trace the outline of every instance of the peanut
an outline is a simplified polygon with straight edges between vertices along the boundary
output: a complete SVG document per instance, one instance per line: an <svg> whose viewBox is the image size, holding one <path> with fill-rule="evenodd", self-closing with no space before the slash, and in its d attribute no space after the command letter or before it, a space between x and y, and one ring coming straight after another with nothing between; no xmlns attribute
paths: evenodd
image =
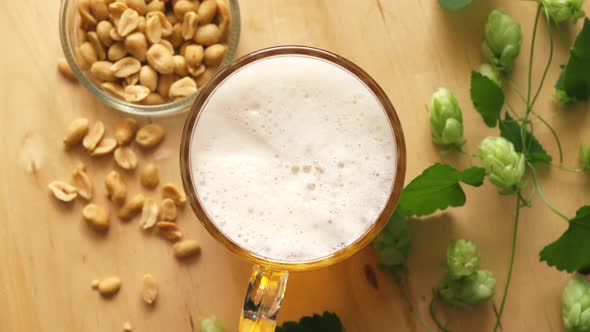
<svg viewBox="0 0 590 332"><path fill-rule="evenodd" d="M152 92L156 91L158 84L158 74L153 68L148 65L144 65L140 70L139 75L139 80L140 84L148 88Z"/></svg>
<svg viewBox="0 0 590 332"><path fill-rule="evenodd" d="M148 19L155 16L159 19L162 31L161 33L163 37L168 36L172 33L172 24L167 18L163 12L159 11L155 11L153 12L149 12L146 17L146 19Z"/></svg>
<svg viewBox="0 0 590 332"><path fill-rule="evenodd" d="M198 67L201 63L203 59L204 55L204 53L203 46L195 44L192 44L185 47L184 54L183 54L186 60L187 65L191 67Z"/></svg>
<svg viewBox="0 0 590 332"><path fill-rule="evenodd" d="M175 48L177 48L181 46L184 41L183 37L182 36L182 26L179 22L173 26L173 28L172 32L170 36L168 36L168 39Z"/></svg>
<svg viewBox="0 0 590 332"><path fill-rule="evenodd" d="M125 201L127 196L127 192L126 185L123 181L119 173L115 171L111 171L105 179L105 187L107 191L107 197L113 202L118 205L122 205Z"/></svg>
<svg viewBox="0 0 590 332"><path fill-rule="evenodd" d="M105 156L112 153L116 148L117 147L117 143L115 139L113 138L103 138L95 148L91 151L91 155L94 156Z"/></svg>
<svg viewBox="0 0 590 332"><path fill-rule="evenodd" d="M92 31L93 32L88 32L87 35L88 40L92 45L96 53L98 60L105 60L106 58L106 53L105 49L100 40L96 32Z"/></svg>
<svg viewBox="0 0 590 332"><path fill-rule="evenodd" d="M146 29L145 31L147 39L153 44L159 43L161 39L162 31L162 26L160 20L157 16L151 16L153 17L149 17L146 21Z"/></svg>
<svg viewBox="0 0 590 332"><path fill-rule="evenodd" d="M142 104L147 105L158 105L166 102L166 99L165 99L157 93L153 92L152 91L142 102Z"/></svg>
<svg viewBox="0 0 590 332"><path fill-rule="evenodd" d="M86 173L83 168L77 166L72 173L71 178L71 183L75 186L79 196L83 198L88 201L92 200L93 194L93 185L89 177Z"/></svg>
<svg viewBox="0 0 590 332"><path fill-rule="evenodd" d="M187 199L185 194L183 190L180 189L175 185L171 183L166 183L162 188L162 196L164 199L168 198L175 202L176 205L182 207L186 205Z"/></svg>
<svg viewBox="0 0 590 332"><path fill-rule="evenodd" d="M110 224L110 215L107 209L94 203L90 203L83 208L82 213L83 217L87 223L90 227L97 231L105 231L109 228Z"/></svg>
<svg viewBox="0 0 590 332"><path fill-rule="evenodd" d="M137 72L133 74L123 78L123 82L122 83L124 88L130 85L136 85L139 81L139 72Z"/></svg>
<svg viewBox="0 0 590 332"><path fill-rule="evenodd" d="M144 16L140 16L138 25L136 29L137 32L140 32L145 34L146 22L147 21L145 17Z"/></svg>
<svg viewBox="0 0 590 332"><path fill-rule="evenodd" d="M118 144L122 146L129 144L132 140L137 130L137 121L132 118L125 118L119 122L116 127L115 132L115 138Z"/></svg>
<svg viewBox="0 0 590 332"><path fill-rule="evenodd" d="M113 82L116 78L111 68L113 64L108 61L97 61L91 66L90 71L94 77L103 82Z"/></svg>
<svg viewBox="0 0 590 332"><path fill-rule="evenodd" d="M179 76L182 77L188 76L189 74L185 58L181 55L174 55L173 58L175 64L175 68L174 73Z"/></svg>
<svg viewBox="0 0 590 332"><path fill-rule="evenodd" d="M140 181L143 186L149 189L153 189L158 185L160 180L159 177L159 171L157 166L154 163L150 162L145 165L140 174Z"/></svg>
<svg viewBox="0 0 590 332"><path fill-rule="evenodd" d="M98 288L98 286L100 282L98 279L93 279L91 282L91 288L95 290L99 289Z"/></svg>
<svg viewBox="0 0 590 332"><path fill-rule="evenodd" d="M115 61L122 59L127 53L127 52L123 43L119 42L112 44L107 53L108 60Z"/></svg>
<svg viewBox="0 0 590 332"><path fill-rule="evenodd" d="M179 0L174 4L173 9L174 13L179 20L182 20L187 12L196 12L198 9L198 2L194 1L186 0Z"/></svg>
<svg viewBox="0 0 590 332"><path fill-rule="evenodd" d="M79 118L72 121L68 126L66 130L66 134L63 140L63 142L66 148L69 148L80 143L87 134L89 129L89 123L88 119L84 118Z"/></svg>
<svg viewBox="0 0 590 332"><path fill-rule="evenodd" d="M185 13L182 25L182 35L184 40L189 40L193 38L197 29L199 23L198 19L199 19L196 13L192 11Z"/></svg>
<svg viewBox="0 0 590 332"><path fill-rule="evenodd" d="M114 159L118 166L126 170L134 170L137 166L138 160L136 155L132 149L128 147L118 147L114 152Z"/></svg>
<svg viewBox="0 0 590 332"><path fill-rule="evenodd" d="M204 86L215 74L216 70L216 68L210 67L204 70L196 79L197 86L200 87Z"/></svg>
<svg viewBox="0 0 590 332"><path fill-rule="evenodd" d="M165 9L165 4L163 1L159 0L151 0L147 5L147 11L150 12L155 11L159 11L163 12Z"/></svg>
<svg viewBox="0 0 590 332"><path fill-rule="evenodd" d="M79 46L79 51L81 63L81 68L85 69L89 68L94 62L98 61L98 58L96 52L94 48L90 42L86 41Z"/></svg>
<svg viewBox="0 0 590 332"><path fill-rule="evenodd" d="M94 26L97 22L91 11L91 5L90 0L80 0L78 4L78 11L81 17L83 22L86 26L90 25Z"/></svg>
<svg viewBox="0 0 590 332"><path fill-rule="evenodd" d="M110 82L106 82L101 84L101 87L106 91L112 95L116 97L123 98L125 97L125 93L123 87L119 84Z"/></svg>
<svg viewBox="0 0 590 332"><path fill-rule="evenodd" d="M131 332L132 330L132 326L130 322L128 321L123 324L123 331L126 332Z"/></svg>
<svg viewBox="0 0 590 332"><path fill-rule="evenodd" d="M165 39L161 39L159 43L160 44L164 46L171 54L174 54L175 52L173 45L167 40Z"/></svg>
<svg viewBox="0 0 590 332"><path fill-rule="evenodd" d="M148 304L152 304L156 301L158 293L158 287L157 280L149 273L144 275L142 280L141 287L141 294L143 301Z"/></svg>
<svg viewBox="0 0 590 332"><path fill-rule="evenodd" d="M119 21L124 11L128 9L128 7L124 2L120 1L115 1L108 5L108 6L110 17L115 23Z"/></svg>
<svg viewBox="0 0 590 332"><path fill-rule="evenodd" d="M119 34L115 26L109 33L109 37L110 36L112 40L117 41L121 41L125 38Z"/></svg>
<svg viewBox="0 0 590 332"><path fill-rule="evenodd" d="M204 25L205 24L211 23L217 11L217 4L215 0L206 0L202 2L201 3L197 11L197 14L199 18L199 23Z"/></svg>
<svg viewBox="0 0 590 332"><path fill-rule="evenodd" d="M121 15L117 23L117 31L120 35L124 37L128 35L138 27L139 21L139 16L136 10L128 8Z"/></svg>
<svg viewBox="0 0 590 332"><path fill-rule="evenodd" d="M136 11L140 15L144 15L147 11L147 6L145 0L125 0L125 2L129 8L130 8Z"/></svg>
<svg viewBox="0 0 590 332"><path fill-rule="evenodd" d="M150 93L150 89L144 86L140 85L129 85L125 87L125 99L129 102L137 102L141 101L146 98L149 94Z"/></svg>
<svg viewBox="0 0 590 332"><path fill-rule="evenodd" d="M83 139L82 143L85 148L89 151L93 151L102 139L104 135L105 130L104 125L102 121L97 121L89 130L85 137Z"/></svg>
<svg viewBox="0 0 590 332"><path fill-rule="evenodd" d="M142 212L143 207L145 200L144 194L138 194L133 197L120 208L117 213L118 217L122 220L127 221L138 215L138 214Z"/></svg>
<svg viewBox="0 0 590 332"><path fill-rule="evenodd" d="M181 259L188 258L200 254L201 248L197 241L191 240L183 240L175 243L173 247L174 255L176 258Z"/></svg>
<svg viewBox="0 0 590 332"><path fill-rule="evenodd" d="M164 139L165 133L164 129L160 126L156 124L148 124L139 129L136 136L135 141L137 144L144 148L151 148L161 143L162 140Z"/></svg>
<svg viewBox="0 0 590 332"><path fill-rule="evenodd" d="M158 218L159 212L159 207L157 203L152 199L148 198L149 199L145 199L142 210L142 216L141 214L140 224L144 229L148 229L152 227L156 224Z"/></svg>
<svg viewBox="0 0 590 332"><path fill-rule="evenodd" d="M96 29L96 32L101 42L104 46L109 47L113 44L113 40L110 35L111 28L112 30L113 28L112 22L105 20L98 22Z"/></svg>
<svg viewBox="0 0 590 332"><path fill-rule="evenodd" d="M171 74L174 70L174 61L171 52L164 46L160 44L154 44L148 49L147 54L147 60L150 65L157 71L162 74Z"/></svg>
<svg viewBox="0 0 590 332"><path fill-rule="evenodd" d="M218 26L214 24L210 23L202 26L199 26L195 34L194 39L197 43L203 45L207 46L215 44L220 41L222 36L222 32Z"/></svg>
<svg viewBox="0 0 590 332"><path fill-rule="evenodd" d="M55 198L63 202L70 202L74 200L78 196L77 189L73 186L65 182L61 181L54 181L49 183L48 187L53 194Z"/></svg>
<svg viewBox="0 0 590 332"><path fill-rule="evenodd" d="M120 289L121 287L121 281L118 277L114 276L113 276L100 281L99 285L98 286L98 291L103 297L107 297L115 295Z"/></svg>
<svg viewBox="0 0 590 332"><path fill-rule="evenodd" d="M130 54L142 62L145 61L148 47L148 43L146 38L144 34L140 32L136 32L127 36L125 40L124 44L129 54Z"/></svg>
<svg viewBox="0 0 590 332"><path fill-rule="evenodd" d="M222 38L226 38L230 30L231 16L229 5L227 0L216 0L217 4L218 12L218 20L219 28L221 32Z"/></svg>
<svg viewBox="0 0 590 332"><path fill-rule="evenodd" d="M183 78L178 80L171 85L169 92L169 97L172 99L177 99L186 97L191 95L197 92L197 86L195 82L192 78L188 77Z"/></svg>
<svg viewBox="0 0 590 332"><path fill-rule="evenodd" d="M160 207L160 212L159 219L163 221L175 221L177 217L177 211L175 203L172 199L168 198L166 198L161 202Z"/></svg>
<svg viewBox="0 0 590 332"><path fill-rule="evenodd" d="M111 70L116 77L122 78L133 74L139 71L141 67L141 63L138 59L131 57L126 57L121 59L116 62L111 66Z"/></svg>
<svg viewBox="0 0 590 332"><path fill-rule="evenodd" d="M222 61L226 52L227 48L225 45L221 44L215 44L206 48L204 52L204 59L203 57L204 63L208 66L215 66L219 65Z"/></svg>
<svg viewBox="0 0 590 332"><path fill-rule="evenodd" d="M207 67L203 64L202 64L197 67L194 67L188 66L188 70L191 76L195 77L196 78L203 74L205 72L206 68Z"/></svg>
<svg viewBox="0 0 590 332"><path fill-rule="evenodd" d="M68 79L73 81L77 81L77 79L74 74L71 68L65 58L61 57L58 60L58 69L61 74Z"/></svg>
<svg viewBox="0 0 590 332"><path fill-rule="evenodd" d="M109 16L108 8L106 4L105 0L91 0L90 3L90 8L92 12L94 17L99 21L107 19Z"/></svg>
<svg viewBox="0 0 590 332"><path fill-rule="evenodd" d="M179 240L183 237L183 235L180 229L176 223L167 221L160 221L156 223L156 228L159 234L170 241L175 242Z"/></svg>

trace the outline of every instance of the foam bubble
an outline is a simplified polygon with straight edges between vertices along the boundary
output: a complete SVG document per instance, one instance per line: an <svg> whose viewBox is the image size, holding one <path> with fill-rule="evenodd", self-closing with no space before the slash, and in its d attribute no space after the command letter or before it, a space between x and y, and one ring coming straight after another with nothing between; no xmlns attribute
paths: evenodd
<svg viewBox="0 0 590 332"><path fill-rule="evenodd" d="M191 145L191 157L197 192L204 209L221 231L239 246L268 258L289 261L311 260L329 255L360 238L379 216L389 197L395 174L395 142L386 116L374 95L350 73L328 62L304 56L276 56L252 63L231 76L213 92L200 116Z"/></svg>

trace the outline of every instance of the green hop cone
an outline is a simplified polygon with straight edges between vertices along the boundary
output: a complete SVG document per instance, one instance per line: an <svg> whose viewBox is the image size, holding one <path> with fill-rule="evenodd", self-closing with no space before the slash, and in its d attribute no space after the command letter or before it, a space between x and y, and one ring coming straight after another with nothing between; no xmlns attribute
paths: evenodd
<svg viewBox="0 0 590 332"><path fill-rule="evenodd" d="M452 241L447 248L447 268L450 279L457 279L471 275L479 269L479 254L477 246L473 241L465 240L462 239L457 241Z"/></svg>
<svg viewBox="0 0 590 332"><path fill-rule="evenodd" d="M405 272L405 263L411 248L411 235L408 221L405 216L396 210L386 225L372 243L379 261L379 266L382 270L392 272L395 276Z"/></svg>
<svg viewBox="0 0 590 332"><path fill-rule="evenodd" d="M442 145L454 145L460 147L463 143L463 123L461 110L457 100L451 91L445 88L440 88L432 95L430 109L430 115L429 119L432 136L432 140L436 143Z"/></svg>
<svg viewBox="0 0 590 332"><path fill-rule="evenodd" d="M541 0L541 3L546 10L549 15L555 22L559 23L571 19L575 22L577 19L585 16L585 12L582 10L582 6L585 0Z"/></svg>
<svg viewBox="0 0 590 332"><path fill-rule="evenodd" d="M210 316L203 317L199 322L199 331L202 332L225 332L225 330L220 321L214 315L210 315Z"/></svg>
<svg viewBox="0 0 590 332"><path fill-rule="evenodd" d="M479 72L484 76L485 76L493 81L500 87L502 87L502 83L500 71L491 65L487 63L485 63L480 65Z"/></svg>
<svg viewBox="0 0 590 332"><path fill-rule="evenodd" d="M579 157L582 167L586 172L590 173L590 145L587 146L581 145L579 149Z"/></svg>
<svg viewBox="0 0 590 332"><path fill-rule="evenodd" d="M483 164L489 179L495 185L501 189L501 193L509 194L517 191L522 185L522 180L525 170L525 158L523 154L516 152L512 143L502 137L486 137L479 145L478 150L479 158Z"/></svg>
<svg viewBox="0 0 590 332"><path fill-rule="evenodd" d="M487 61L500 71L509 72L512 70L513 64L520 52L522 41L522 35L520 25L509 16L500 10L493 10L489 16L485 28L485 39L482 45L482 52Z"/></svg>
<svg viewBox="0 0 590 332"><path fill-rule="evenodd" d="M437 297L447 304L457 308L468 308L474 305L488 301L495 293L496 281L491 272L484 270L478 270L474 273L461 279L453 279L448 275L441 280L434 292Z"/></svg>
<svg viewBox="0 0 590 332"><path fill-rule="evenodd" d="M568 106L577 101L578 100L574 97L569 96L564 90L556 89L554 96L555 101L562 107Z"/></svg>
<svg viewBox="0 0 590 332"><path fill-rule="evenodd" d="M590 285L586 280L576 277L569 281L562 294L562 315L564 327L570 332L577 332L590 331Z"/></svg>

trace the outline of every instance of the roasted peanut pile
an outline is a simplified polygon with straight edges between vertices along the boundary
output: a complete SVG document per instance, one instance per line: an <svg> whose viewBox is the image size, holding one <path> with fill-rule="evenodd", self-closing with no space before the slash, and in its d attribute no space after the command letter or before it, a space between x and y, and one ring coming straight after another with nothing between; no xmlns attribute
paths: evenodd
<svg viewBox="0 0 590 332"><path fill-rule="evenodd" d="M111 170L104 179L105 196L112 202L112 207L106 207L92 202L95 190L92 179L87 173L84 165L79 165L73 170L69 181L56 180L47 185L55 198L63 202L72 202L79 197L87 203L81 211L83 218L91 228L98 232L105 232L109 229L112 209L120 220L127 222L139 216L140 227L144 230L156 229L157 234L175 244L173 248L174 256L180 259L200 254L200 245L194 240L183 240L183 233L176 223L177 215L177 208L183 208L188 200L183 190L173 183L164 183L161 187L161 199L146 197L143 193L129 194L124 175L137 169L139 164L139 159L133 148L132 143L147 151L151 151L161 143L165 136L165 130L157 124L149 124L139 127L135 119L125 118L116 125L114 137L105 137L105 125L100 121L90 124L88 119L80 118L73 121L68 125L63 141L66 150L71 150L74 146L81 145L92 156L96 157L112 155L117 166L126 171L122 173L116 170ZM150 191L161 185L158 166L152 162L147 162L140 168L139 180L143 188Z"/></svg>
<svg viewBox="0 0 590 332"><path fill-rule="evenodd" d="M82 70L88 70L92 78L97 81L103 89L115 97L134 103L149 105L155 105L183 98L193 94L213 76L224 57L227 50L226 42L231 23L231 15L228 0L79 0L77 11L79 15L79 25L78 38L81 43L75 52ZM58 63L58 68L67 78L73 78L72 70L62 58Z"/></svg>

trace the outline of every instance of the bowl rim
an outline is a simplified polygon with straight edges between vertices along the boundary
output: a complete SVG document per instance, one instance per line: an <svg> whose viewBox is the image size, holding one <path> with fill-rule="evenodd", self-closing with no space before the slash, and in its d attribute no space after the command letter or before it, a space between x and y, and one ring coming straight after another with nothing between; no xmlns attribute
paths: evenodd
<svg viewBox="0 0 590 332"><path fill-rule="evenodd" d="M195 94L178 100L158 105L143 105L131 103L114 97L109 94L90 80L81 68L79 67L74 55L68 29L70 16L75 13L74 7L79 0L61 0L59 19L59 29L60 41L64 56L77 80L87 89L102 102L108 106L124 113L132 115L156 117L168 116L185 113L190 109L203 87L199 88ZM228 48L223 60L218 67L216 73L220 71L233 60L238 46L241 32L241 18L238 0L226 0L230 6L231 20L230 31L228 35L226 43Z"/></svg>

